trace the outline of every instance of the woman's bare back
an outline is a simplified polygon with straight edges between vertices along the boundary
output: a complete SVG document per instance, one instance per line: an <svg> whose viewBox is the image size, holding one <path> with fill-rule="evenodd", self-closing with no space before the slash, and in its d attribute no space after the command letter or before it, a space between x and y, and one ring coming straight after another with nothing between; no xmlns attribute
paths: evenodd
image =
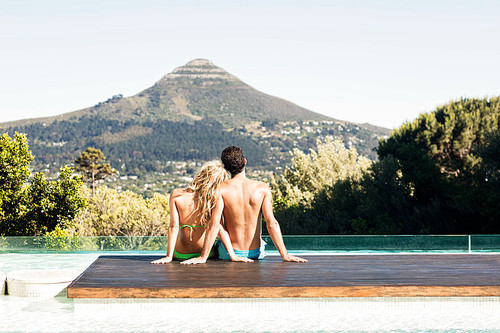
<svg viewBox="0 0 500 333"><path fill-rule="evenodd" d="M200 214L195 210L194 194L195 193L187 189L176 189L172 194L172 200L174 200L175 205L179 218L179 233L175 247L176 251L183 253L200 253L203 246L205 231L205 227L200 224Z"/></svg>

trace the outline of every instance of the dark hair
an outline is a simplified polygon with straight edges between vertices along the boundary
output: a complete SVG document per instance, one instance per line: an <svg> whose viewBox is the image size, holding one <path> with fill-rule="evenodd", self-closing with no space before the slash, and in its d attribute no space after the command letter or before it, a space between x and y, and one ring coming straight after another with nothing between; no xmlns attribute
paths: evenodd
<svg viewBox="0 0 500 333"><path fill-rule="evenodd" d="M221 159L225 169L230 172L232 176L238 174L242 171L245 166L245 160L242 149L236 146L229 146L222 151L221 155Z"/></svg>

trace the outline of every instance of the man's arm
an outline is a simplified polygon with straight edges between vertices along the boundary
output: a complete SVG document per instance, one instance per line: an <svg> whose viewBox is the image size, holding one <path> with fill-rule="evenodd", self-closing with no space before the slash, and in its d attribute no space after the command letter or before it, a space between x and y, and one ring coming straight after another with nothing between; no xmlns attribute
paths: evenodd
<svg viewBox="0 0 500 333"><path fill-rule="evenodd" d="M288 262L290 261L295 262L307 262L307 260L305 259L290 255L288 253L284 243L280 227L278 222L274 216L273 212L272 203L272 195L270 190L267 184L264 193L264 197L262 206L262 210L263 216L266 222L268 232L275 245L279 252L282 257L283 261Z"/></svg>
<svg viewBox="0 0 500 333"><path fill-rule="evenodd" d="M170 216L170 221L168 229L167 248L167 252L166 257L150 262L153 264L163 264L170 263L173 259L173 255L179 231L179 215L175 203L174 194L173 190L169 198Z"/></svg>
<svg viewBox="0 0 500 333"><path fill-rule="evenodd" d="M181 262L181 264L192 264L205 263L210 253L210 251L214 243L216 237L219 232L221 218L224 205L221 195L216 203L215 207L213 208L211 217L207 226L206 231L203 248L200 256L198 257L189 259Z"/></svg>

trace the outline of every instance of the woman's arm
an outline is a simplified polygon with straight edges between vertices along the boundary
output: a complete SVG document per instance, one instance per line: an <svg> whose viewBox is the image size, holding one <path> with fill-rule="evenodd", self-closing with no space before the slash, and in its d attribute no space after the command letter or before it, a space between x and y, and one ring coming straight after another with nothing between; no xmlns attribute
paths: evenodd
<svg viewBox="0 0 500 333"><path fill-rule="evenodd" d="M169 199L170 215L170 221L168 229L168 235L167 252L166 257L150 262L153 264L163 264L171 262L173 260L173 256L176 243L179 231L179 215L176 207L174 194L175 190L172 191Z"/></svg>
<svg viewBox="0 0 500 333"><path fill-rule="evenodd" d="M222 243L226 249L232 261L245 262L253 262L253 260L252 259L236 256L228 233L220 223L220 226L218 236Z"/></svg>

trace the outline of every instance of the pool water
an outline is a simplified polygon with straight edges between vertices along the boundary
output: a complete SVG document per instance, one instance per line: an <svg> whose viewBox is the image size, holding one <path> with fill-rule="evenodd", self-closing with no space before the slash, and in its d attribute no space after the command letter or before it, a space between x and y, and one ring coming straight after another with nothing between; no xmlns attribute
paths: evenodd
<svg viewBox="0 0 500 333"><path fill-rule="evenodd" d="M163 299L87 299L67 299L63 293L55 297L46 299L24 298L5 295L0 297L0 332L192 332L233 332L237 331L252 332L395 332L500 332L500 297L412 298L325 298L303 299L182 299L167 300ZM11 271L25 269L73 269L84 271L101 253L35 254L7 253L0 255L0 271L7 274ZM154 254L163 255L162 251Z"/></svg>

